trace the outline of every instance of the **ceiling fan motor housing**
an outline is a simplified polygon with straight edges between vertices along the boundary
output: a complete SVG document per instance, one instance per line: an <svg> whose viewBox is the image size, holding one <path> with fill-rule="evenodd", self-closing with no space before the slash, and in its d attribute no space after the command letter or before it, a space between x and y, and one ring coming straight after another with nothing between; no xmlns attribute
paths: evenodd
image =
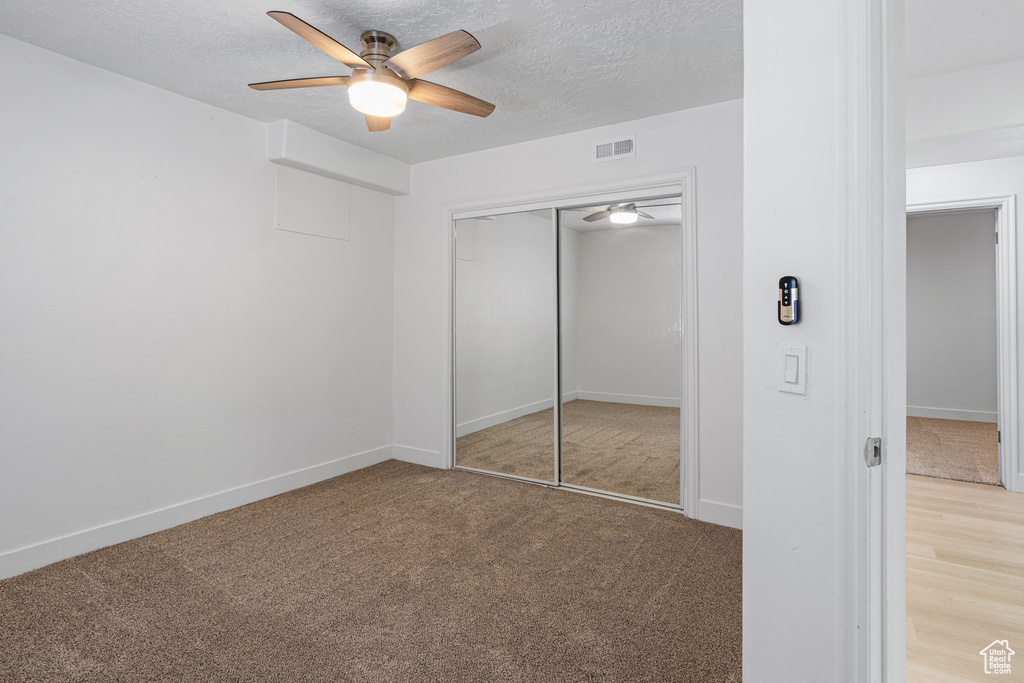
<svg viewBox="0 0 1024 683"><path fill-rule="evenodd" d="M359 68L353 69L350 79L349 86L361 82L370 82L385 83L393 86L408 94L409 88L404 79L386 67L381 67L382 63L391 57L391 52L397 45L397 40L390 34L380 31L371 30L363 33L361 39L364 48L359 56L373 66L374 70Z"/></svg>
<svg viewBox="0 0 1024 683"><path fill-rule="evenodd" d="M379 67L380 64L390 58L392 50L398 45L396 38L390 34L380 31L371 30L363 33L361 37L361 42L364 48L359 56L366 61L375 67Z"/></svg>

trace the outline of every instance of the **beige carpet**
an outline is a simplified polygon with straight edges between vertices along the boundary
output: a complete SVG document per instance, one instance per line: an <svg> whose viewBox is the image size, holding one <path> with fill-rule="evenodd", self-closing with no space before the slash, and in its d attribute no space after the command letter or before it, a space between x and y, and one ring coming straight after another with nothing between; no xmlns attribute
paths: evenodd
<svg viewBox="0 0 1024 683"><path fill-rule="evenodd" d="M456 440L455 465L554 482L554 409L546 409L460 437Z"/></svg>
<svg viewBox="0 0 1024 683"><path fill-rule="evenodd" d="M0 582L0 681L394 681L398 682L605 681L739 681L741 661L741 532L692 520L678 513L451 470L388 462Z"/></svg>
<svg viewBox="0 0 1024 683"><path fill-rule="evenodd" d="M938 478L993 485L1001 485L998 470L997 424L991 423L912 417L907 417L907 473Z"/></svg>
<svg viewBox="0 0 1024 683"><path fill-rule="evenodd" d="M563 403L563 482L675 504L680 503L680 409L580 400ZM554 476L554 410L544 410L458 438L456 445L456 462L460 465L489 471L552 481Z"/></svg>

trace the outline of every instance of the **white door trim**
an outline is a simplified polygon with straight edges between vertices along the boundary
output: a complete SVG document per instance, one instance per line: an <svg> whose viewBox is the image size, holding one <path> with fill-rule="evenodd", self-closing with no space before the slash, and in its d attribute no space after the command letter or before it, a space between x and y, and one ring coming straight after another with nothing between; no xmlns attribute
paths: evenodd
<svg viewBox="0 0 1024 683"><path fill-rule="evenodd" d="M877 336L881 404L877 412L884 444L879 490L880 505L874 508L879 521L871 527L879 537L870 544L880 555L880 582L869 603L882 627L878 637L878 656L870 659L877 664L875 680L896 683L906 680L906 371L906 282L892 284L892 274L906 268L905 208L906 202L906 151L904 97L905 82L904 63L905 9L903 0L883 0L873 20L879 25L873 39L878 41L880 90L883 98L880 155L881 175L878 179L882 196L881 224L878 229L882 262L878 273L877 297L870 304L881 309L880 321L882 328Z"/></svg>
<svg viewBox="0 0 1024 683"><path fill-rule="evenodd" d="M446 285L442 322L444 326L442 370L442 452L446 468L454 467L454 274L455 260L454 221L459 219L577 205L596 204L662 195L680 195L682 206L682 297L683 307L681 441L681 506L686 515L700 519L699 479L697 294L698 278L697 267L695 167L685 167L654 174L647 174L539 190L532 192L476 198L446 204L443 210L444 232L444 266Z"/></svg>
<svg viewBox="0 0 1024 683"><path fill-rule="evenodd" d="M905 362L905 298L897 276L905 266L905 185L903 0L845 0L838 21L839 74L837 142L840 206L840 300L843 310L839 317L840 369L838 440L840 488L839 542L841 622L838 627L840 667L844 681L894 682L905 680L905 374L897 371ZM864 451L868 437L882 438L882 465L866 467Z"/></svg>
<svg viewBox="0 0 1024 683"><path fill-rule="evenodd" d="M996 250L997 294L997 390L998 396L997 419L1001 436L999 451L999 474L1007 490L1024 492L1024 483L1021 476L1018 449L1019 438L1018 399L1018 372L1016 218L1016 195L973 198L907 205L905 212L909 215L984 209L996 210L996 232L998 239ZM906 280L906 268L902 276Z"/></svg>

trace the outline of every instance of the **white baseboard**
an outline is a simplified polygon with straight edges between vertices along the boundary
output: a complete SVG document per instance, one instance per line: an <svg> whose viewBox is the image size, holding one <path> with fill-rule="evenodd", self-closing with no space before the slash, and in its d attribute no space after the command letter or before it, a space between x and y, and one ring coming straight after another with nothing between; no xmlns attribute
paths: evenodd
<svg viewBox="0 0 1024 683"><path fill-rule="evenodd" d="M457 437L463 436L539 411L552 408L554 404L553 398L521 406L466 422L458 425L457 430Z"/></svg>
<svg viewBox="0 0 1024 683"><path fill-rule="evenodd" d="M738 529L742 529L742 507L728 504L704 500L698 500L697 519L703 521L730 527Z"/></svg>
<svg viewBox="0 0 1024 683"><path fill-rule="evenodd" d="M111 545L134 539L210 515L309 485L387 460L392 457L392 446L389 445L307 468L287 473L136 516L103 525L0 554L0 579L11 577L55 562Z"/></svg>
<svg viewBox="0 0 1024 683"><path fill-rule="evenodd" d="M439 452L407 446L398 445L394 445L392 458L414 464L437 468L443 468L442 458Z"/></svg>
<svg viewBox="0 0 1024 683"><path fill-rule="evenodd" d="M497 413L460 424L457 429L457 437L464 436L526 415L553 407L553 400L544 400ZM569 391L562 394L562 402L565 403L578 399L578 391Z"/></svg>
<svg viewBox="0 0 1024 683"><path fill-rule="evenodd" d="M914 406L907 406L907 416L914 417L944 419L970 421L997 423L997 412L949 409Z"/></svg>
<svg viewBox="0 0 1024 683"><path fill-rule="evenodd" d="M627 404L642 405L665 407L681 407L681 401L679 398L648 396L586 391L581 390L577 392L578 399L583 400L610 402Z"/></svg>

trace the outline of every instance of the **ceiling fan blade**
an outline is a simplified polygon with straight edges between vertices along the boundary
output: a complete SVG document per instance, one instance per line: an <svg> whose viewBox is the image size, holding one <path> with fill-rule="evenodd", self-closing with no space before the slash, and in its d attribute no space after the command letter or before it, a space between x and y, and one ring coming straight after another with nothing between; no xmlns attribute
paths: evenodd
<svg viewBox="0 0 1024 683"><path fill-rule="evenodd" d="M368 128L370 132L380 132L388 130L390 127L391 121L391 117L381 117L369 115L365 115Z"/></svg>
<svg viewBox="0 0 1024 683"><path fill-rule="evenodd" d="M350 67L355 68L373 68L370 64L346 47L312 26L288 12L276 11L266 13L271 17L319 49Z"/></svg>
<svg viewBox="0 0 1024 683"><path fill-rule="evenodd" d="M487 117L494 111L495 105L459 91L426 81L418 80L412 80L407 83L409 90L408 97L421 102L459 112L470 114L481 117Z"/></svg>
<svg viewBox="0 0 1024 683"><path fill-rule="evenodd" d="M323 77L283 80L248 84L250 88L260 91L299 88L345 85L348 85L349 76L337 76L333 77Z"/></svg>
<svg viewBox="0 0 1024 683"><path fill-rule="evenodd" d="M642 211L637 210L636 213L640 216L647 219L654 219L654 217Z"/></svg>
<svg viewBox="0 0 1024 683"><path fill-rule="evenodd" d="M613 213L609 210L604 211L600 211L584 217L583 221L584 220L588 222L594 222L606 218Z"/></svg>
<svg viewBox="0 0 1024 683"><path fill-rule="evenodd" d="M405 50L385 61L382 65L391 69L406 79L413 79L431 72L458 60L480 49L480 44L472 35L462 29Z"/></svg>

